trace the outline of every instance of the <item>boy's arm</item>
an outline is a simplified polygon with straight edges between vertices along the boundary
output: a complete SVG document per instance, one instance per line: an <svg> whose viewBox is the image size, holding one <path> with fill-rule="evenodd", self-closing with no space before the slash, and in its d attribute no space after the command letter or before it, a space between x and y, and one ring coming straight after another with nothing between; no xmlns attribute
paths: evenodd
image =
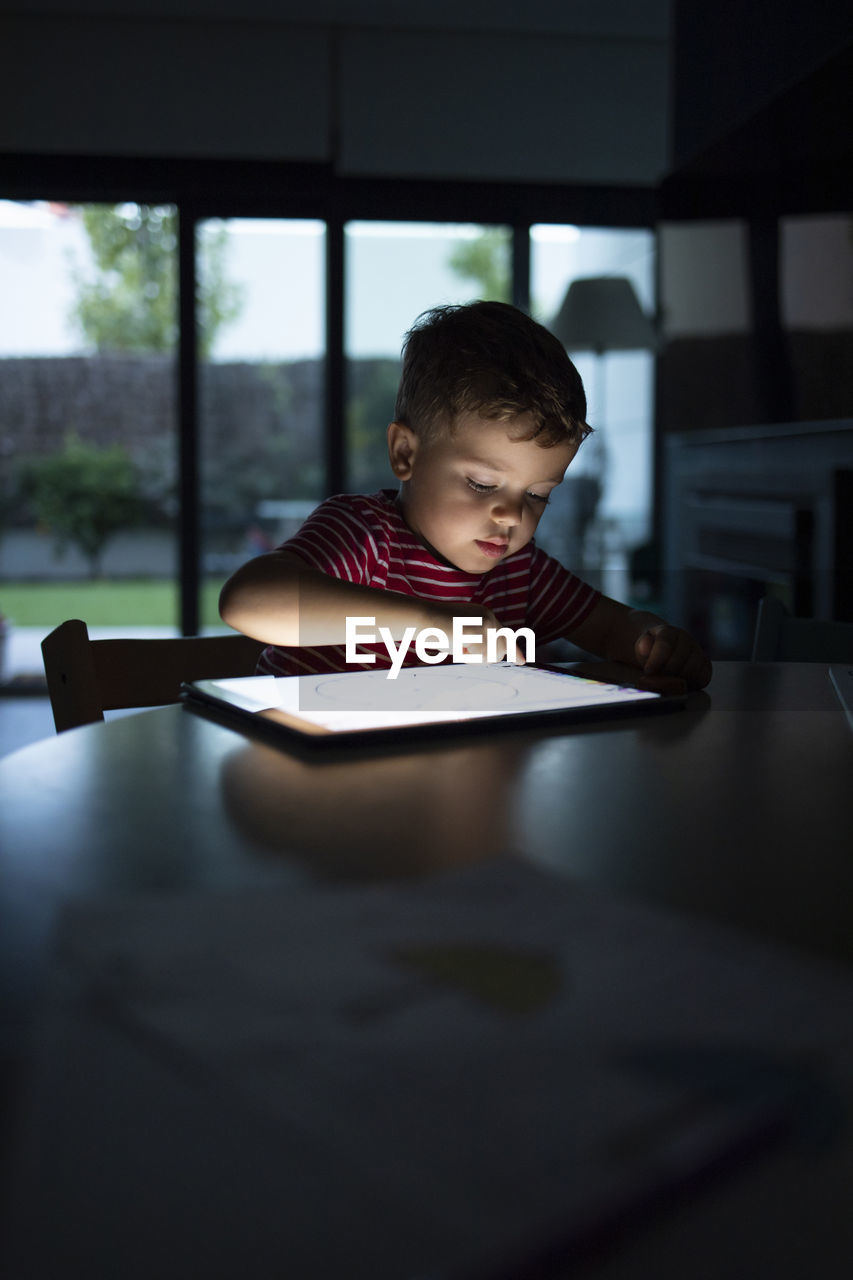
<svg viewBox="0 0 853 1280"><path fill-rule="evenodd" d="M426 626L419 606L425 603L416 598L383 591L338 579L310 567L296 555L285 551L274 551L254 558L235 572L222 587L219 603L221 617L230 626L268 644L287 646L309 646L345 643L346 616L360 615L377 617L377 624L391 628L395 640L399 640L406 626Z"/></svg>
<svg viewBox="0 0 853 1280"><path fill-rule="evenodd" d="M580 647L609 660L623 662L638 668L647 676L679 676L692 688L703 688L711 679L712 669L710 661L693 637L683 629L671 625L652 613L634 609L602 595L582 624L574 629L568 638Z"/></svg>
<svg viewBox="0 0 853 1280"><path fill-rule="evenodd" d="M408 627L418 631L435 626L450 634L454 616L482 617L483 645L487 628L500 626L494 614L482 605L459 602L445 603L347 582L312 568L293 553L281 550L258 556L237 570L223 586L219 603L221 617L230 626L265 643L289 647L309 647L346 643L346 618L355 616L374 617L376 627L388 627L395 642L401 642ZM475 642L477 631L469 630ZM520 651L515 660L524 661Z"/></svg>

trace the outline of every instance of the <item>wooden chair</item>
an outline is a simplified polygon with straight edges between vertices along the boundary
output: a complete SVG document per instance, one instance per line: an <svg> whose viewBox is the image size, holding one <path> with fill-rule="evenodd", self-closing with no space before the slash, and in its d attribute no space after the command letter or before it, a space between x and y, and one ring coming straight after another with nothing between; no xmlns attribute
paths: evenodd
<svg viewBox="0 0 853 1280"><path fill-rule="evenodd" d="M781 602L774 597L763 597L759 603L751 657L751 661L807 661L833 663L853 662L853 623L793 617Z"/></svg>
<svg viewBox="0 0 853 1280"><path fill-rule="evenodd" d="M41 644L48 690L57 732L104 719L104 710L156 706L178 702L183 681L253 674L264 644L240 634L182 638L138 638L91 640L85 621L67 620L45 637Z"/></svg>

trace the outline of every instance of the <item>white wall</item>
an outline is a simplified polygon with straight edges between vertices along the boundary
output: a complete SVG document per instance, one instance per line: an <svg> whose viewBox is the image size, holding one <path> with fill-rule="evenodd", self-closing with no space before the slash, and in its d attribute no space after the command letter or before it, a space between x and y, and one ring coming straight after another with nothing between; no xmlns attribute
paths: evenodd
<svg viewBox="0 0 853 1280"><path fill-rule="evenodd" d="M752 324L751 303L748 280L748 244L746 222L737 219L707 222L665 223L658 225L659 262L659 303L666 339L706 337L749 333Z"/></svg>
<svg viewBox="0 0 853 1280"><path fill-rule="evenodd" d="M13 152L327 160L329 143L329 62L326 36L316 31L270 30L255 24L198 24L154 19L134 21L82 17L3 19L0 32L0 149Z"/></svg>
<svg viewBox="0 0 853 1280"><path fill-rule="evenodd" d="M407 0L351 0L244 0L38 0L0 0L7 12L0 19L0 150L14 153L107 154L310 160L333 163L341 174L655 184L667 168L670 0L612 0L605 8L585 0L513 0Z"/></svg>

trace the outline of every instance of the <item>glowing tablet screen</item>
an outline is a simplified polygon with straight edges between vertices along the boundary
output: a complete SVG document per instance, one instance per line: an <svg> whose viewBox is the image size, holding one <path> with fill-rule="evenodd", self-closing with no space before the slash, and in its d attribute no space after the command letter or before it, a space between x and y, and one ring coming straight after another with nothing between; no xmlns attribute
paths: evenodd
<svg viewBox="0 0 853 1280"><path fill-rule="evenodd" d="M243 711L259 713L280 712L286 717L332 734L538 713L566 709L583 709L656 701L660 694L534 667L502 663L496 664L449 664L404 668L393 681L384 670L292 677L263 676L197 682L196 689Z"/></svg>

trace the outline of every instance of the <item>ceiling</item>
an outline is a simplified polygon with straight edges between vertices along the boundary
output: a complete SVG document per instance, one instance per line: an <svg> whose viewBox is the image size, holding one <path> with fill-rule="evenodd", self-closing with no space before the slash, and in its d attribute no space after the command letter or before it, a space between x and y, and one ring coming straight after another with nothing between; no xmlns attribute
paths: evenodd
<svg viewBox="0 0 853 1280"><path fill-rule="evenodd" d="M59 17L88 16L110 18L157 18L179 20L266 22L307 27L388 28L434 30L514 31L662 42L669 40L672 0L610 0L605 4L589 0L393 0L0 0L0 12L32 18L41 15Z"/></svg>

